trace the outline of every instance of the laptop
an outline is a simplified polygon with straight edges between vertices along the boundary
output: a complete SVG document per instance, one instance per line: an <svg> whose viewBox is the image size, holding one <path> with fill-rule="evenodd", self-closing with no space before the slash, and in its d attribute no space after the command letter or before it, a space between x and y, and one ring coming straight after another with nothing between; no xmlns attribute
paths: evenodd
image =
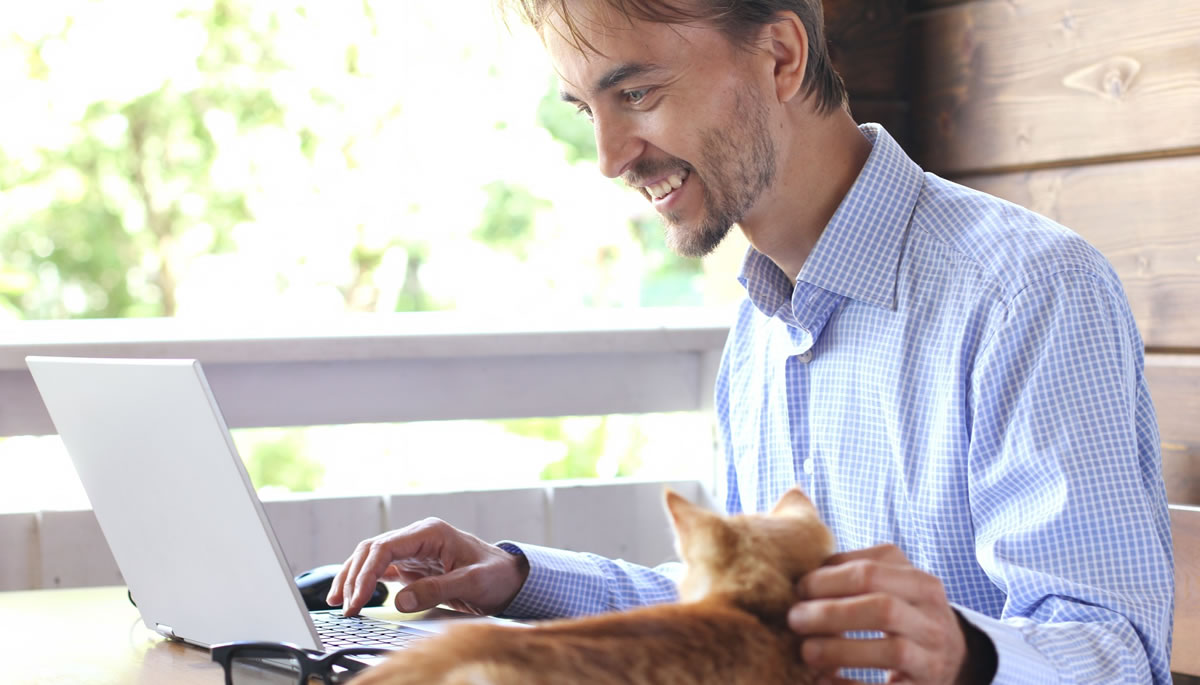
<svg viewBox="0 0 1200 685"><path fill-rule="evenodd" d="M307 648L328 651L345 646L399 647L445 629L445 621L398 623L364 617L346 618L338 611L310 612L305 605L198 361L188 360L102 359L30 356L25 361L78 473L106 540L146 626L167 637L207 648L216 643L247 640L288 642Z"/></svg>

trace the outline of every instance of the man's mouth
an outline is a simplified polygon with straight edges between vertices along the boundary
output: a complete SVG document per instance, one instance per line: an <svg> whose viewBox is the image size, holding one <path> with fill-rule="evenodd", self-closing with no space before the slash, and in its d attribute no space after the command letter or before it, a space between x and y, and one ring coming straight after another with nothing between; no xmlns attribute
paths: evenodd
<svg viewBox="0 0 1200 685"><path fill-rule="evenodd" d="M643 190L652 200L656 201L661 200L669 195L675 190L679 188L687 178L690 172L687 169L671 174L664 179L652 185L644 186Z"/></svg>

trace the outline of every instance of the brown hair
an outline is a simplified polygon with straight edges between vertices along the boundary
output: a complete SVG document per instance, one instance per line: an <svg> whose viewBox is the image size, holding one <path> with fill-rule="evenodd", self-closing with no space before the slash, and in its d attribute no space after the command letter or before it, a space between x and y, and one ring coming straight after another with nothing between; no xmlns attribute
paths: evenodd
<svg viewBox="0 0 1200 685"><path fill-rule="evenodd" d="M825 37L823 12L821 0L596 0L603 3L619 17L668 24L708 23L722 32L733 44L751 50L759 30L762 26L779 21L779 12L792 12L799 18L807 32L809 41L807 66L803 84L809 95L815 96L817 111L823 114L846 106L847 96L844 83L833 67ZM503 13L513 9L528 24L541 33L551 13L561 17L570 35L564 37L580 50L588 49L597 52L584 36L578 19L572 15L570 5L578 5L578 0L497 0Z"/></svg>

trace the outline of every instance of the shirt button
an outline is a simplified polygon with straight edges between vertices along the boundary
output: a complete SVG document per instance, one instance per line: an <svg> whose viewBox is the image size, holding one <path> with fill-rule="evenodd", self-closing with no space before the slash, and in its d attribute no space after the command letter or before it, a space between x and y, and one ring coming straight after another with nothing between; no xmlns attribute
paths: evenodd
<svg viewBox="0 0 1200 685"><path fill-rule="evenodd" d="M813 358L813 354L811 348L802 353L795 355L795 358L802 363L808 364Z"/></svg>
<svg viewBox="0 0 1200 685"><path fill-rule="evenodd" d="M813 458L809 457L804 460L803 465L803 469L805 474L810 476L814 473L815 467L814 463Z"/></svg>

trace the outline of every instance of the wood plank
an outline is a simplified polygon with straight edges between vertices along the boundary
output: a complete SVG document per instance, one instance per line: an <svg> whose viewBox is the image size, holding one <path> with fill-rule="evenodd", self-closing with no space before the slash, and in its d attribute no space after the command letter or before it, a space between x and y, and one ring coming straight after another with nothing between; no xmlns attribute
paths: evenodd
<svg viewBox="0 0 1200 685"><path fill-rule="evenodd" d="M711 506L699 484L694 481L674 482L620 482L605 484L556 485L552 494L550 522L550 544L556 547L583 552L589 552L651 566L678 559L674 552L674 537L664 506L664 486L668 486L692 501Z"/></svg>
<svg viewBox="0 0 1200 685"><path fill-rule="evenodd" d="M1179 355L1147 354L1145 372L1155 405L1162 444L1163 468L1169 502L1176 504L1200 505L1200 412L1200 355Z"/></svg>
<svg viewBox="0 0 1200 685"><path fill-rule="evenodd" d="M881 124L889 133L911 156L912 152L912 138L910 134L910 108L907 102L900 100L877 100L866 98L851 97L850 107L855 121L859 123L873 122Z"/></svg>
<svg viewBox="0 0 1200 685"><path fill-rule="evenodd" d="M892 0L823 0L827 42L833 63L845 82L852 101L863 97L881 99L901 97L905 90L905 28L906 11L903 3Z"/></svg>
<svg viewBox="0 0 1200 685"><path fill-rule="evenodd" d="M1147 347L1200 349L1200 318L1195 314L1200 295L1200 197L1196 190L1200 177L1200 156L1104 164L959 178L960 182L1032 209L1055 220L1080 233L1103 252L1113 264L1121 278Z"/></svg>
<svg viewBox="0 0 1200 685"><path fill-rule="evenodd" d="M940 8L958 4L964 4L971 0L909 0L909 12L917 12Z"/></svg>
<svg viewBox="0 0 1200 685"><path fill-rule="evenodd" d="M38 587L46 589L93 586L124 585L124 581L101 530L94 513L90 510L46 511L38 513L39 559Z"/></svg>
<svg viewBox="0 0 1200 685"><path fill-rule="evenodd" d="M1171 671L1200 677L1200 650L1195 649L1200 643L1200 508L1172 507L1170 513L1175 560L1176 587L1173 647L1171 658Z"/></svg>
<svg viewBox="0 0 1200 685"><path fill-rule="evenodd" d="M387 509L387 529L398 529L428 517L439 518L458 528L490 542L510 540L542 545L547 544L548 495L545 487L393 495L389 498Z"/></svg>
<svg viewBox="0 0 1200 685"><path fill-rule="evenodd" d="M290 498L264 501L263 507L293 575L324 564L340 563L350 556L358 542L383 532L384 500L377 496L349 497L318 497L308 492Z"/></svg>
<svg viewBox="0 0 1200 685"><path fill-rule="evenodd" d="M918 160L933 171L948 172L1008 168L1070 160L1094 159L1200 147L1200 4L1186 0L1140 0L1135 11L1126 3L1098 0L979 0L913 16L912 24L914 133L918 142Z"/></svg>
<svg viewBox="0 0 1200 685"><path fill-rule="evenodd" d="M9 591L35 589L39 580L39 573L36 565L38 557L38 543L35 513L0 513L0 549L5 550L0 556L0 592Z"/></svg>

